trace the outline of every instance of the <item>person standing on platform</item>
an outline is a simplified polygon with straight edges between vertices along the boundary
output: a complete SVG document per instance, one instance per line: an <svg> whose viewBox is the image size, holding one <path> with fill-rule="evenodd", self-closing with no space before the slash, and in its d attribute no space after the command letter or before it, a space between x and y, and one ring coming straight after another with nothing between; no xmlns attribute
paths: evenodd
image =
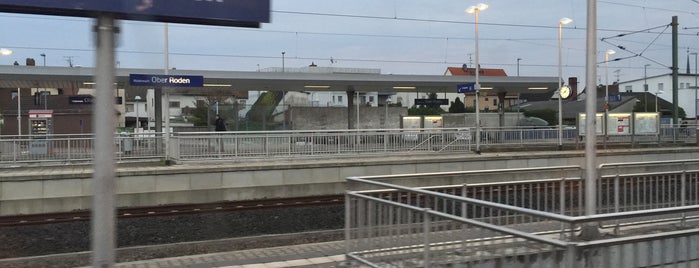
<svg viewBox="0 0 699 268"><path fill-rule="evenodd" d="M225 123L225 120L222 118L217 114L215 117L215 131L227 131Z"/></svg>

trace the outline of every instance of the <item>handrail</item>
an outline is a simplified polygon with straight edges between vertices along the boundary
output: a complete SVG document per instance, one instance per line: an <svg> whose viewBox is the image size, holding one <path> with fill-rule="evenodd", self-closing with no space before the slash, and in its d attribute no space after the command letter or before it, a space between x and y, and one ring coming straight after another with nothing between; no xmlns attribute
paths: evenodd
<svg viewBox="0 0 699 268"><path fill-rule="evenodd" d="M486 229L511 235L525 238L555 246L564 247L568 245L568 243L557 240L544 237L538 236L507 227L494 225L470 219L435 211L430 209L420 208L392 201L359 194L355 192L349 192L348 190L347 195L370 200L419 212L425 212L432 215L441 217Z"/></svg>

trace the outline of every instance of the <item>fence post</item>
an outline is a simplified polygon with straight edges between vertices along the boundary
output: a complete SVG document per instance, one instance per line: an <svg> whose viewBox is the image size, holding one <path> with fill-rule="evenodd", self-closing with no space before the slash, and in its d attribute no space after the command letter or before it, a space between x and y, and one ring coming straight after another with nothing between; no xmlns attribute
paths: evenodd
<svg viewBox="0 0 699 268"><path fill-rule="evenodd" d="M620 188L620 184L619 179L620 181L618 167L617 170L616 175L614 178L614 209L615 213L618 213L620 208L619 201ZM615 234L618 234L619 228L619 220L616 220L614 231Z"/></svg>
<svg viewBox="0 0 699 268"><path fill-rule="evenodd" d="M577 249L576 245L574 243L570 243L566 246L565 253L565 260L566 264L565 267L568 268L572 268L576 267Z"/></svg>
<svg viewBox="0 0 699 268"><path fill-rule="evenodd" d="M681 177L681 195L680 193L681 199L681 206L685 206L686 204L686 188L687 170L686 163L683 163L683 169ZM681 226L685 226L686 218L686 213L682 213L682 215Z"/></svg>
<svg viewBox="0 0 699 268"><path fill-rule="evenodd" d="M351 214L352 216L351 209L352 209L351 204L351 198L349 194L348 193L349 191L345 193L345 230L344 234L345 238L345 253L346 259L350 259L346 256L351 253L351 221L352 223Z"/></svg>
<svg viewBox="0 0 699 268"><path fill-rule="evenodd" d="M559 191L560 215L565 215L565 186L566 178L562 177L560 182ZM561 228L560 239L564 239L565 237L565 223L561 221Z"/></svg>
<svg viewBox="0 0 699 268"><path fill-rule="evenodd" d="M424 267L430 267L431 262L430 261L429 251L430 245L430 241L429 237L430 233L430 226L429 213L430 209L429 208L425 208L424 210L423 208L423 220L424 220L423 224L424 244L423 249Z"/></svg>

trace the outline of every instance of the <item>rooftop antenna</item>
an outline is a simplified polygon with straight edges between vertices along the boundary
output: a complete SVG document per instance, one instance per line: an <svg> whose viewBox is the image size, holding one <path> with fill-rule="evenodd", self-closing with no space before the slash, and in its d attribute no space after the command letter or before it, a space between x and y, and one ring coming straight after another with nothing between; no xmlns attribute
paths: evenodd
<svg viewBox="0 0 699 268"><path fill-rule="evenodd" d="M619 69L615 69L617 70L613 71L615 73L616 79L617 84L620 80L620 72L621 70Z"/></svg>
<svg viewBox="0 0 699 268"><path fill-rule="evenodd" d="M68 62L69 66L70 67L74 67L73 60L74 57L75 59L75 56L64 56L64 59Z"/></svg>

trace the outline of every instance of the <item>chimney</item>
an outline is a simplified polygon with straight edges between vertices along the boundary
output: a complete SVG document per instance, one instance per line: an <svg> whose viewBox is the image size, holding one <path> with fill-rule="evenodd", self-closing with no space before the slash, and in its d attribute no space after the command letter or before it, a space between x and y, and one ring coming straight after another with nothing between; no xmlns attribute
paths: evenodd
<svg viewBox="0 0 699 268"><path fill-rule="evenodd" d="M578 88L578 84L577 77L569 77L569 79L568 83L570 87L571 91L572 100L577 100Z"/></svg>

